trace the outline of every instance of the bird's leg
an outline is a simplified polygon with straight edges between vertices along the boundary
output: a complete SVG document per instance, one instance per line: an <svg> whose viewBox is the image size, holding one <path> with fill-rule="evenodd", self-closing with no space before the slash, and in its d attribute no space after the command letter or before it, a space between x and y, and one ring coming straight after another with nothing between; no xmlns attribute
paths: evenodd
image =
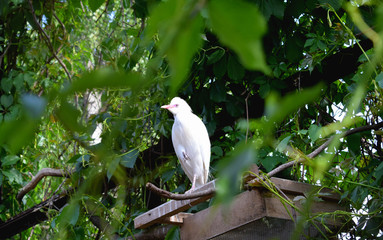
<svg viewBox="0 0 383 240"><path fill-rule="evenodd" d="M193 191L195 189L196 175L194 175L193 178L191 191Z"/></svg>

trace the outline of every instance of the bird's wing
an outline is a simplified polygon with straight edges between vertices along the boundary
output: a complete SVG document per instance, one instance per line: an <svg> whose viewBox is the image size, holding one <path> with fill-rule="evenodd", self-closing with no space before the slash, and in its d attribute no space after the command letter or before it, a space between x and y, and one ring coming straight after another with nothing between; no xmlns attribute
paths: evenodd
<svg viewBox="0 0 383 240"><path fill-rule="evenodd" d="M206 183L208 175L210 163L210 142L208 134L205 126L199 117L191 113L190 114L176 118L175 122L173 126L172 137L173 143L177 156L180 160L182 166L189 179L192 179L195 174L199 179L201 184ZM183 150L186 154L192 161L181 161L183 157Z"/></svg>

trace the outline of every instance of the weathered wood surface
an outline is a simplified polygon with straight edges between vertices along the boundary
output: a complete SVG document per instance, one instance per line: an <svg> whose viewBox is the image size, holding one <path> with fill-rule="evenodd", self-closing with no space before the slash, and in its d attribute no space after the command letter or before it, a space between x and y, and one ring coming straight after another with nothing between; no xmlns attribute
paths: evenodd
<svg viewBox="0 0 383 240"><path fill-rule="evenodd" d="M265 217L269 217L284 220L292 220L291 217L296 218L300 214L287 204L284 206L279 198L264 188L254 188L253 190L244 192L238 195L233 202L228 205L214 206L199 212L185 219L181 227L181 239L195 240L200 239L210 239L247 224L261 219ZM303 196L304 194L314 190L318 186L272 177L271 181L291 200L298 196ZM344 209L338 205L339 195L330 191L329 189L320 189L322 193L326 193L325 198L323 202L313 202L311 209L312 213L331 212ZM302 205L298 202L294 202L298 208L302 209ZM333 218L332 221L326 221L330 224L337 225ZM287 212L285 206L286 206L291 215ZM283 238L288 236L279 236Z"/></svg>
<svg viewBox="0 0 383 240"><path fill-rule="evenodd" d="M134 219L135 228L143 229L148 227L156 223L163 223L164 220L176 214L186 210L194 206L211 198L214 195L206 196L194 199L187 200L183 200L175 201L177 200L172 200L163 204L162 205L150 210L146 213L142 214ZM209 182L199 188L195 189L195 191L202 190L200 191L211 189L215 189L216 180Z"/></svg>
<svg viewBox="0 0 383 240"><path fill-rule="evenodd" d="M266 211L264 202L262 198L261 190L257 189L252 191L247 191L240 194L229 204L220 206L214 206L201 211L188 218L184 219L184 223L181 227L181 239L196 240L212 238L223 233L241 226L245 224L261 218L265 216Z"/></svg>
<svg viewBox="0 0 383 240"><path fill-rule="evenodd" d="M184 232L193 233L193 227L199 226L202 229L208 229L210 235L225 229L231 229L247 222L267 216L285 219L291 219L278 198L263 188L254 188L253 190L244 192L237 196L235 200L229 205L221 207L213 207L206 209L191 216L182 213L193 206L205 201L212 197L212 195L195 199L178 201L172 200L161 205L139 216L134 220L135 228L143 229L157 223L168 223L177 225L181 225ZM318 202L313 205L313 212L331 212L340 209L337 203L340 197L339 194L335 193L328 189L312 185L279 178L273 177L270 180L291 199L299 195L303 195L317 188L320 192L326 194L320 196L327 202ZM215 189L216 180L214 180L195 190L200 190ZM295 217L296 214L291 207L287 207ZM208 227L210 218L212 226ZM231 219L228 223L225 221Z"/></svg>

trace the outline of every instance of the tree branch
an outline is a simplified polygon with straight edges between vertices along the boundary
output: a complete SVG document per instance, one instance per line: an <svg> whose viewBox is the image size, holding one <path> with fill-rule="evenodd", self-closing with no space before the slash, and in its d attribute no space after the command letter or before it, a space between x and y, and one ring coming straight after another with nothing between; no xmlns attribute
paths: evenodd
<svg viewBox="0 0 383 240"><path fill-rule="evenodd" d="M211 188L206 190L198 191L182 194L175 194L159 188L157 187L153 184L148 182L146 185L146 188L153 192L154 192L162 197L175 200L184 200L197 198L206 196L213 195L216 193L215 189Z"/></svg>
<svg viewBox="0 0 383 240"><path fill-rule="evenodd" d="M5 222L0 223L0 239L10 238L15 235L22 232L35 225L47 220L49 215L47 211L54 210L58 211L69 201L69 196L64 191L64 193L53 195L50 199L46 200L35 206L24 211L9 219Z"/></svg>
<svg viewBox="0 0 383 240"><path fill-rule="evenodd" d="M308 157L306 158L299 158L298 160L285 163L274 169L267 174L266 175L267 177L271 177L284 170L296 164L306 162L307 158L313 158L320 154L325 148L327 148L334 138L336 136L334 135L330 138L324 143L312 152L306 156ZM380 123L369 125L364 126L348 130L346 132L342 133L343 137L345 137L356 133L365 131L375 129L375 130L383 127L383 122L380 122ZM256 185L259 181L259 179L254 179L246 183L250 186L252 185Z"/></svg>
<svg viewBox="0 0 383 240"><path fill-rule="evenodd" d="M72 173L72 171L64 172L64 171L60 169L44 168L45 169L41 169L32 179L28 184L23 187L17 195L17 199L20 200L24 197L23 196L36 187L40 180L45 177L47 176L64 177L69 177Z"/></svg>
<svg viewBox="0 0 383 240"><path fill-rule="evenodd" d="M49 36L48 35L41 26L36 17L32 2L32 0L28 0L29 5L31 9L31 13L34 21L37 25L39 29L39 30L44 37L44 39L49 49L53 55L59 63L63 68L69 80L72 81L71 75L70 74L66 66L62 61L57 55L56 51L54 49Z"/></svg>

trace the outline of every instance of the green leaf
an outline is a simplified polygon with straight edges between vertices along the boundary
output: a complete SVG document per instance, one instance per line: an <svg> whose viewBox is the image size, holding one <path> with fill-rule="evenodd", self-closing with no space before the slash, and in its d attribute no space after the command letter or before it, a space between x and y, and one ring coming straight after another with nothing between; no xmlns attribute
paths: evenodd
<svg viewBox="0 0 383 240"><path fill-rule="evenodd" d="M331 5L333 7L335 11L337 11L342 7L343 1L344 0L319 0L320 5L325 6L323 7L327 7L327 5Z"/></svg>
<svg viewBox="0 0 383 240"><path fill-rule="evenodd" d="M70 204L67 204L62 210L58 218L58 221L63 223L72 225L73 226L77 223L80 213L80 205L78 202L74 202Z"/></svg>
<svg viewBox="0 0 383 240"><path fill-rule="evenodd" d="M269 74L270 70L266 64L262 46L262 37L266 32L267 25L262 15L259 11L256 5L240 0L213 0L208 2L208 11L213 30L219 37L220 41L234 50L238 55L243 65L247 68L253 70L259 70Z"/></svg>
<svg viewBox="0 0 383 240"><path fill-rule="evenodd" d="M207 56L207 64L209 65L217 62L218 61L224 56L225 52L224 50L219 48L220 49L215 50L211 55Z"/></svg>
<svg viewBox="0 0 383 240"><path fill-rule="evenodd" d="M235 80L240 80L244 77L245 73L245 71L241 64L240 64L234 56L230 55L228 59L227 68L228 75L230 79Z"/></svg>
<svg viewBox="0 0 383 240"><path fill-rule="evenodd" d="M212 154L217 155L215 156L222 157L223 155L223 151L221 147L217 146L213 146L211 149Z"/></svg>
<svg viewBox="0 0 383 240"><path fill-rule="evenodd" d="M180 231L178 226L175 226L171 228L168 232L165 237L165 240L180 240Z"/></svg>
<svg viewBox="0 0 383 240"><path fill-rule="evenodd" d="M377 168L376 168L374 172L374 176L376 177L377 181L380 181L383 176L383 162L381 162Z"/></svg>
<svg viewBox="0 0 383 240"><path fill-rule="evenodd" d="M210 99L215 102L220 103L218 102L222 102L226 100L226 89L223 82L221 81L217 81L211 85Z"/></svg>
<svg viewBox="0 0 383 240"><path fill-rule="evenodd" d="M84 126L79 123L78 121L80 118L81 114L79 110L77 109L71 104L63 100L60 107L56 112L56 116L60 119L61 123L69 130L73 132L83 133L86 130Z"/></svg>
<svg viewBox="0 0 383 240"><path fill-rule="evenodd" d="M226 56L224 56L215 64L214 64L213 68L213 72L217 79L221 79L225 74L227 70L227 60Z"/></svg>
<svg viewBox="0 0 383 240"><path fill-rule="evenodd" d="M35 81L35 80L30 74L26 73L24 75L24 82L25 82L30 86L28 87L32 87L32 86Z"/></svg>
<svg viewBox="0 0 383 240"><path fill-rule="evenodd" d="M310 38L312 39L307 39L304 45L305 48L308 47L312 46L314 43L315 39Z"/></svg>
<svg viewBox="0 0 383 240"><path fill-rule="evenodd" d="M148 81L143 81L142 75L138 73L134 72L125 73L121 72L117 72L107 68L101 69L85 74L82 78L74 80L72 84L62 95L65 96L72 94L76 92L83 92L89 89L103 89L105 88L122 90L123 89L133 89L137 90L145 86L150 82Z"/></svg>
<svg viewBox="0 0 383 240"><path fill-rule="evenodd" d="M90 9L94 12L106 1L104 0L89 0L88 2Z"/></svg>
<svg viewBox="0 0 383 240"><path fill-rule="evenodd" d="M238 106L235 102L235 101L236 100L232 101L229 99L226 103L226 108L229 114L234 117L238 117L241 116L244 110Z"/></svg>
<svg viewBox="0 0 383 240"><path fill-rule="evenodd" d="M164 183L170 180L174 175L176 171L176 168L173 167L169 169L168 170L163 172L161 176L161 179Z"/></svg>
<svg viewBox="0 0 383 240"><path fill-rule="evenodd" d="M381 89L382 87L383 89L383 72L380 72L376 77L376 81Z"/></svg>
<svg viewBox="0 0 383 240"><path fill-rule="evenodd" d="M198 14L195 18L188 22L188 24L181 29L178 35L173 41L172 47L170 47L167 53L172 73L171 84L171 92L174 93L179 88L186 78L189 72L191 65L193 56L202 44L201 32L202 26L202 17Z"/></svg>
<svg viewBox="0 0 383 240"><path fill-rule="evenodd" d="M192 4L187 4L185 0L168 0L170 1L161 2L152 12L148 24L146 35L146 42L158 31L159 41L160 56L167 56L169 62L171 73L171 94L174 95L176 90L180 87L188 74L192 61L193 56L202 44L202 38L201 34L203 26L202 18L200 14L193 13L194 9Z"/></svg>
<svg viewBox="0 0 383 240"><path fill-rule="evenodd" d="M284 152L287 147L288 144L292 136L291 135L286 137L281 141L280 142L277 147L276 146L277 151L282 152Z"/></svg>
<svg viewBox="0 0 383 240"><path fill-rule="evenodd" d="M259 94L262 99L263 97L263 99L267 97L270 92L270 86L267 82L266 84L261 85L259 90Z"/></svg>
<svg viewBox="0 0 383 240"><path fill-rule="evenodd" d="M269 172L275 168L278 164L286 162L286 158L284 158L280 156L268 156L261 160L262 167L263 166L267 172Z"/></svg>
<svg viewBox="0 0 383 240"><path fill-rule="evenodd" d="M148 14L147 2L148 3L146 0L135 0L133 5L132 8L134 10L134 14L137 18L141 18L144 19Z"/></svg>
<svg viewBox="0 0 383 240"><path fill-rule="evenodd" d="M297 110L304 105L314 100L318 97L322 90L322 84L318 84L317 86L310 88L304 90L297 93L291 93L282 98L275 94L270 94L266 100L265 107L265 114L269 119L268 123L272 126L272 124L277 123L282 121L291 113Z"/></svg>
<svg viewBox="0 0 383 240"><path fill-rule="evenodd" d="M230 156L228 156L219 161L218 166L219 180L217 183L217 200L220 201L228 202L238 193L240 185L240 177L243 171L247 169L251 164L256 162L256 157L257 155L254 146L250 145L240 145L242 146L237 146L236 150L232 151Z"/></svg>
<svg viewBox="0 0 383 240"><path fill-rule="evenodd" d="M21 73L19 74L15 77L13 81L13 85L15 86L16 90L17 91L21 91L24 87L24 74Z"/></svg>
<svg viewBox="0 0 383 240"><path fill-rule="evenodd" d="M35 119L39 119L43 114L44 113L47 102L44 98L39 97L35 95L29 94L26 94L22 95L22 102L24 107L31 118Z"/></svg>
<svg viewBox="0 0 383 240"><path fill-rule="evenodd" d="M310 138L312 142L315 142L320 136L321 130L320 132L321 128L321 127L317 125L314 124L310 126L308 131L309 135Z"/></svg>
<svg viewBox="0 0 383 240"><path fill-rule="evenodd" d="M109 181L115 172L117 168L118 167L121 160L121 158L117 157L115 157L115 158L110 161L109 160L107 171L107 177Z"/></svg>
<svg viewBox="0 0 383 240"><path fill-rule="evenodd" d="M286 43L286 55L287 59L291 62L297 62L303 58L303 53L304 39L297 34L297 36L295 36L287 38Z"/></svg>
<svg viewBox="0 0 383 240"><path fill-rule="evenodd" d="M37 122L33 121L29 119L19 119L19 120L7 122L0 124L0 144L5 143L9 147L11 152L17 152L23 145L30 144L36 130L38 126Z"/></svg>
<svg viewBox="0 0 383 240"><path fill-rule="evenodd" d="M9 155L5 157L4 157L1 162L2 162L2 166L4 167L5 166L12 165L19 161L20 159L20 157L15 155Z"/></svg>
<svg viewBox="0 0 383 240"><path fill-rule="evenodd" d="M360 150L361 144L361 134L359 133L354 133L356 134L352 134L346 137L347 141L347 145L351 153L355 156L360 156L361 154L361 148Z"/></svg>
<svg viewBox="0 0 383 240"><path fill-rule="evenodd" d="M1 87L4 92L9 93L10 93L11 90L13 85L13 81L11 77L7 77L9 78L2 78L0 82L1 82Z"/></svg>
<svg viewBox="0 0 383 240"><path fill-rule="evenodd" d="M0 99L0 101L1 105L2 105L6 108L10 107L13 103L13 96L11 95L2 95Z"/></svg>
<svg viewBox="0 0 383 240"><path fill-rule="evenodd" d="M133 168L135 164L137 158L139 154L139 151L136 149L131 149L127 154L123 155L121 160L120 163L123 166L129 168Z"/></svg>
<svg viewBox="0 0 383 240"><path fill-rule="evenodd" d="M2 170L2 174L8 178L8 181L11 185L14 181L15 182L19 184L21 184L23 183L21 173L16 169L13 168L9 170Z"/></svg>

